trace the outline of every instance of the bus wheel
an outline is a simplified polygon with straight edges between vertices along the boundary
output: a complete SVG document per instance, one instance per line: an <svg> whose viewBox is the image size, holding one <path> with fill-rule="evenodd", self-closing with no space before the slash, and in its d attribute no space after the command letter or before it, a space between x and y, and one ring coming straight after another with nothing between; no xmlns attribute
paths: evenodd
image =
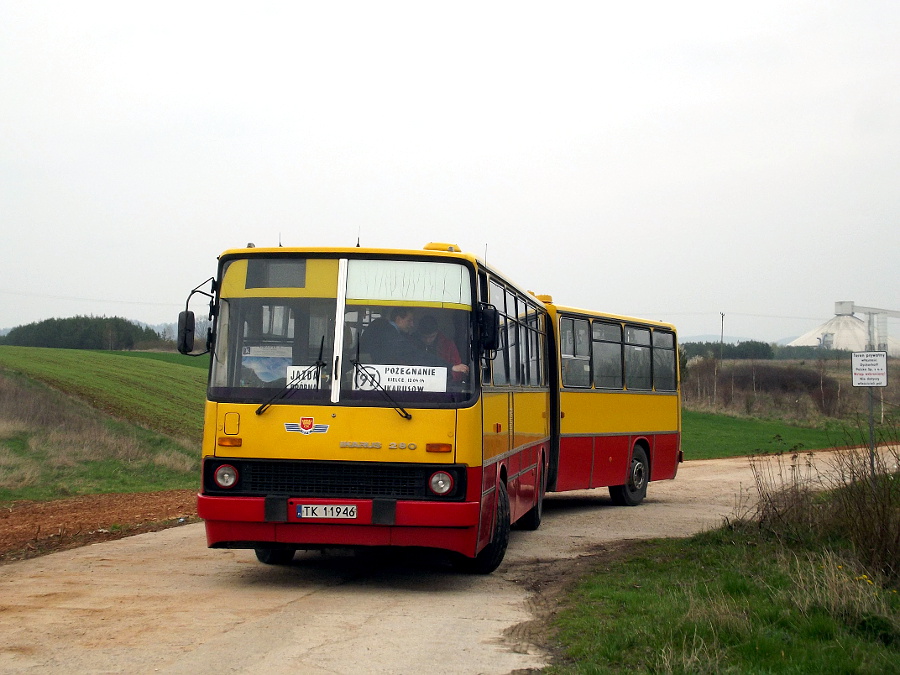
<svg viewBox="0 0 900 675"><path fill-rule="evenodd" d="M542 516L544 497L546 490L547 477L546 476L546 468L541 465L536 503L517 523L517 526L524 530L537 530L542 522Z"/></svg>
<svg viewBox="0 0 900 675"><path fill-rule="evenodd" d="M496 526L491 540L474 558L462 557L460 563L460 568L469 573L478 574L489 574L498 568L504 557L509 542L511 526L510 519L510 505L506 485L502 482L498 484L497 495Z"/></svg>
<svg viewBox="0 0 900 675"><path fill-rule="evenodd" d="M295 549L282 549L256 548L255 553L258 560L264 564L275 565L287 565L293 560L295 553Z"/></svg>
<svg viewBox="0 0 900 675"><path fill-rule="evenodd" d="M645 450L640 446L635 446L626 485L609 486L609 492L614 504L622 506L638 506L646 496L649 473L649 465Z"/></svg>

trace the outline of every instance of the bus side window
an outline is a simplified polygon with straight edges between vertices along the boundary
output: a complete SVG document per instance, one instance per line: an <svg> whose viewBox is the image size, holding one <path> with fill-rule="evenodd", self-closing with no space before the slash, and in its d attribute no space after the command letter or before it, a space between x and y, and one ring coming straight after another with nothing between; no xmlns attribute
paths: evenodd
<svg viewBox="0 0 900 675"><path fill-rule="evenodd" d="M509 383L515 385L520 383L521 365L521 355L519 329L517 321L518 312L516 295L508 291L506 292L506 312L507 316L506 320L508 341L509 359Z"/></svg>
<svg viewBox="0 0 900 675"><path fill-rule="evenodd" d="M526 342L528 358L527 364L528 384L531 386L543 386L542 369L541 343L538 323L539 317L534 306L529 304L527 308L526 325Z"/></svg>
<svg viewBox="0 0 900 675"><path fill-rule="evenodd" d="M590 387L591 378L588 324L588 320L565 318L560 318L560 342L563 386L570 387Z"/></svg>
<svg viewBox="0 0 900 675"><path fill-rule="evenodd" d="M593 350L593 371L595 387L609 389L622 389L623 383L622 328L619 324L606 323L594 321L592 326Z"/></svg>
<svg viewBox="0 0 900 675"><path fill-rule="evenodd" d="M630 390L652 390L650 339L650 329L632 326L625 326L625 378L626 388Z"/></svg>
<svg viewBox="0 0 900 675"><path fill-rule="evenodd" d="M677 390L676 369L676 355L674 334L667 331L653 330L653 370L654 388L658 391L673 391Z"/></svg>
<svg viewBox="0 0 900 675"><path fill-rule="evenodd" d="M505 299L505 292L503 287L491 281L489 285L490 301L498 310L499 317L500 347L495 358L492 363L493 383L497 385L505 385L509 383L509 348L508 323L506 318Z"/></svg>

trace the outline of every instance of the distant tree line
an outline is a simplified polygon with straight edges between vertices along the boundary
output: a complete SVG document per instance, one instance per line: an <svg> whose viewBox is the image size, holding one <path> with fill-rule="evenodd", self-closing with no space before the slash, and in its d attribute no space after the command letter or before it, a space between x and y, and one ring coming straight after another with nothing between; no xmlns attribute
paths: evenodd
<svg viewBox="0 0 900 675"><path fill-rule="evenodd" d="M681 344L681 352L683 361L697 357L704 358L720 358L726 360L793 360L798 359L823 360L833 360L845 358L849 358L849 352L812 346L785 346L749 340L737 343L703 342L687 342Z"/></svg>
<svg viewBox="0 0 900 675"><path fill-rule="evenodd" d="M746 359L769 360L774 358L774 350L772 344L751 340L737 343L703 342L688 342L681 345L684 357L690 359L696 357L709 357L727 359Z"/></svg>
<svg viewBox="0 0 900 675"><path fill-rule="evenodd" d="M71 318L57 319L50 319L13 328L6 336L0 337L0 344L21 346L99 350L124 350L166 347L166 342L162 336L150 328L119 317L76 316Z"/></svg>

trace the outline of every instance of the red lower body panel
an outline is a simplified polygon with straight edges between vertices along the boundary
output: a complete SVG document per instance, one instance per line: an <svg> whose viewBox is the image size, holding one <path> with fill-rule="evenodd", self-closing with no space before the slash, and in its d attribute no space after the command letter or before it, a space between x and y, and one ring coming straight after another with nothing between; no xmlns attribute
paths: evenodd
<svg viewBox="0 0 900 675"><path fill-rule="evenodd" d="M198 515L206 521L207 542L210 547L239 547L244 546L265 547L266 543L295 544L300 548L304 546L413 546L439 548L475 556L481 504L475 502L458 502L450 503L403 501L396 502L391 525L373 523L373 500L335 499L288 499L287 519L279 522L266 522L264 497L229 497L198 495ZM356 519L326 519L306 521L297 517L297 505L356 505Z"/></svg>
<svg viewBox="0 0 900 675"><path fill-rule="evenodd" d="M568 436L561 439L556 491L562 491L593 488L625 484L631 460L631 452L636 442L640 442L648 446L651 471L650 481L675 478L680 454L679 448L680 442L678 433L659 434L591 436Z"/></svg>

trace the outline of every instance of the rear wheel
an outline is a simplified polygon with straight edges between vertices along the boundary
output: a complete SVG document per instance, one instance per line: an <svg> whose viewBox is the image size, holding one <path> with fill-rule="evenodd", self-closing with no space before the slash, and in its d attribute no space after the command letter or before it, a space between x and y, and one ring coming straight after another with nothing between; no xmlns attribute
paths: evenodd
<svg viewBox="0 0 900 675"><path fill-rule="evenodd" d="M609 493L614 503L621 506L638 506L646 495L649 476L649 464L645 450L640 446L635 446L627 478L627 482L623 485L609 487Z"/></svg>
<svg viewBox="0 0 900 675"><path fill-rule="evenodd" d="M498 568L504 557L509 542L511 526L510 519L510 506L509 499L505 484L501 482L498 486L497 494L496 522L492 540L473 558L463 557L460 562L460 568L467 572L477 574L489 574Z"/></svg>
<svg viewBox="0 0 900 675"><path fill-rule="evenodd" d="M290 548L284 549L256 548L255 553L258 560L264 564L275 565L288 565L293 559L295 554L295 550Z"/></svg>

